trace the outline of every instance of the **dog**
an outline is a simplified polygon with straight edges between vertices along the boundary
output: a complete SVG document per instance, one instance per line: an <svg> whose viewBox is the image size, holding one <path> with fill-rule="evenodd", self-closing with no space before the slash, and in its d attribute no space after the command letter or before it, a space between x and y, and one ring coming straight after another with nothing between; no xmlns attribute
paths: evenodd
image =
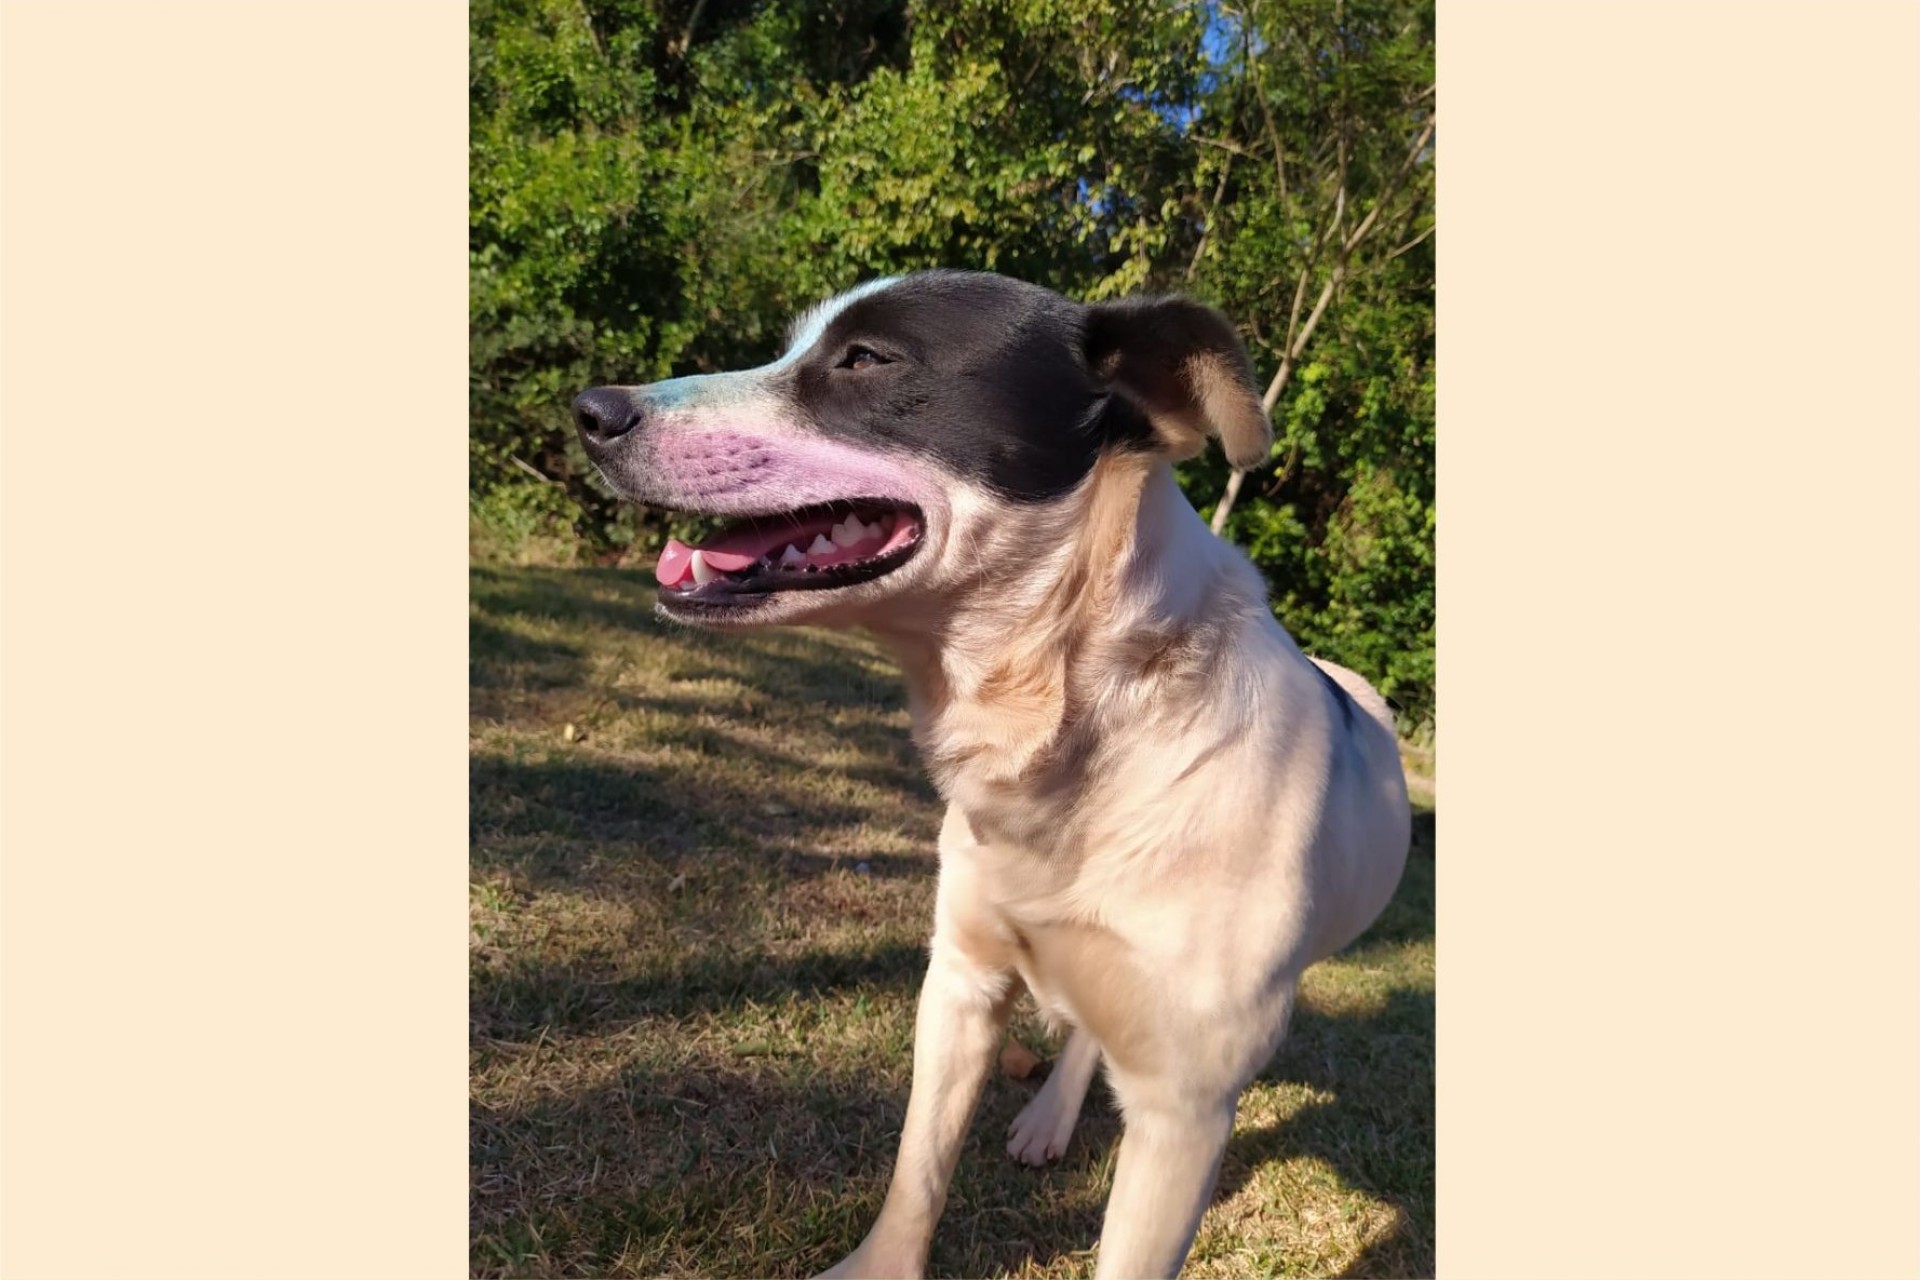
<svg viewBox="0 0 1920 1280"><path fill-rule="evenodd" d="M659 611L674 621L715 629L801 623L866 629L892 649L907 685L914 739L945 803L929 964L917 1009L910 1098L888 1193L870 1233L828 1276L920 1276L976 1103L1021 989L1071 1035L1056 1069L1013 1127L1010 1151L1033 1164L1061 1153L1097 1066L1103 1062L1125 1126L1097 1255L1097 1277L1175 1276L1183 1264L1216 1181L1241 1091L1270 1060L1287 1028L1302 971L1356 939L1386 906L1402 875L1410 838L1410 808L1389 707L1355 672L1305 656L1268 610L1264 582L1243 553L1211 533L1182 495L1171 468L1216 438L1235 467L1265 459L1273 437L1242 342L1219 312L1178 296L1080 304L1046 289L988 273L937 271L872 281L812 309L795 324L784 355L762 368L584 391L572 407L586 454L623 498L736 522L698 547L671 540L657 563Z"/></svg>

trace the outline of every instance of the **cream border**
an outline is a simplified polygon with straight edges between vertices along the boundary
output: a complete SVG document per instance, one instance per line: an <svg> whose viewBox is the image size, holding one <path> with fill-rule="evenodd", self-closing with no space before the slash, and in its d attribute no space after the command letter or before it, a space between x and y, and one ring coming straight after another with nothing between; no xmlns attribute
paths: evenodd
<svg viewBox="0 0 1920 1280"><path fill-rule="evenodd" d="M8 1277L452 1277L465 1273L464 921L465 7L448 3L108 4L8 3L0 30L4 173L4 694L4 1171L0 1271Z"/></svg>
<svg viewBox="0 0 1920 1280"><path fill-rule="evenodd" d="M1912 3L1442 3L1442 650L1446 816L1441 935L1441 1263L1446 1276L1916 1274L1916 806L1916 254L1919 12ZM2 1271L8 1276L449 1276L464 1271L462 558L464 554L463 10L437 3L113 4L8 3L0 36L4 168L4 455L0 455L4 748Z"/></svg>
<svg viewBox="0 0 1920 1280"><path fill-rule="evenodd" d="M1920 949L1916 949L1920 536L1915 517L1920 461L1920 92L1920 8L1910 3L1446 3L1440 14L1440 737L1444 830L1440 856L1439 1269L1445 1277L1793 1276L1885 1277L1918 1275Z"/></svg>

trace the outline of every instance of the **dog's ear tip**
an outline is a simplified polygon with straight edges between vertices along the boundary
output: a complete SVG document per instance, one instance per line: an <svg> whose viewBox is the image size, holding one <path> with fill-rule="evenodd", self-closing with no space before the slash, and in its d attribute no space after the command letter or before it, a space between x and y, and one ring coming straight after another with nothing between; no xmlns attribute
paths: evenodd
<svg viewBox="0 0 1920 1280"><path fill-rule="evenodd" d="M1238 437L1230 445L1223 436L1222 442L1223 450L1229 463L1237 470L1250 470L1259 466L1267 460L1271 452L1274 436L1269 429L1256 435Z"/></svg>
<svg viewBox="0 0 1920 1280"><path fill-rule="evenodd" d="M1238 469L1250 469L1265 461L1271 450L1275 434L1270 414L1251 381L1251 370L1241 358L1236 369L1217 359L1204 366L1200 377L1201 402L1212 434L1216 435L1229 462Z"/></svg>
<svg viewBox="0 0 1920 1280"><path fill-rule="evenodd" d="M1209 435L1219 438L1230 463L1243 469L1258 465L1272 448L1273 428L1243 342L1224 314L1207 303L1179 294L1133 296L1089 305L1086 332L1088 366L1101 378L1118 384L1145 408L1175 459L1196 455Z"/></svg>

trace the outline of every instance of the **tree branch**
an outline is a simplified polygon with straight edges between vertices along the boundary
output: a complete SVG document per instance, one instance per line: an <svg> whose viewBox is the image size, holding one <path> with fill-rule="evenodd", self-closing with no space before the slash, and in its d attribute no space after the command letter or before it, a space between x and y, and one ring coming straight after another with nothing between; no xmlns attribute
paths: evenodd
<svg viewBox="0 0 1920 1280"><path fill-rule="evenodd" d="M1430 116L1425 127L1400 167L1390 179L1366 217L1347 239L1343 247L1344 252L1350 254L1371 229L1383 209L1394 196L1429 141L1434 135L1437 117Z"/></svg>
<svg viewBox="0 0 1920 1280"><path fill-rule="evenodd" d="M583 25L588 33L597 53L603 62L606 58L607 52L594 25L591 13L587 6L585 0L579 0L578 6Z"/></svg>
<svg viewBox="0 0 1920 1280"><path fill-rule="evenodd" d="M1284 151L1270 107L1258 58L1254 56L1251 46L1251 32L1253 12L1250 8L1247 28L1243 30L1243 50L1253 77L1256 96L1259 102L1271 145L1276 172L1278 197L1282 210L1286 207L1289 197Z"/></svg>
<svg viewBox="0 0 1920 1280"><path fill-rule="evenodd" d="M1403 244L1386 255L1383 261L1389 261L1407 252L1433 235L1437 227L1437 222L1414 239Z"/></svg>
<svg viewBox="0 0 1920 1280"><path fill-rule="evenodd" d="M1335 0L1334 13L1334 41L1337 52L1335 63L1339 101L1336 135L1338 162L1338 192L1340 200L1335 213L1335 225L1339 226L1344 210L1344 201L1348 186L1348 135L1351 121L1348 105L1344 25L1344 0Z"/></svg>
<svg viewBox="0 0 1920 1280"><path fill-rule="evenodd" d="M681 61L685 61L689 53L698 22L707 0L696 0L692 7L686 24L678 38L669 42L668 51Z"/></svg>
<svg viewBox="0 0 1920 1280"><path fill-rule="evenodd" d="M1257 159L1257 154L1232 142L1190 134L1188 140L1200 145L1212 147L1246 158Z"/></svg>
<svg viewBox="0 0 1920 1280"><path fill-rule="evenodd" d="M1380 213L1395 195L1435 132L1437 116L1429 116L1427 123L1403 162L1374 202L1367 215L1342 242L1340 256L1304 324L1295 335L1290 322L1289 341L1280 367L1263 397L1262 406L1270 415L1339 286L1346 277L1351 255L1377 223ZM1210 523L1215 535L1221 534L1243 487L1245 471L1237 469L1230 475L1226 488ZM1296 312L1305 287L1308 267L1302 274L1295 301ZM1336 198L1335 226L1345 199ZM1344 198L1344 188L1337 194Z"/></svg>
<svg viewBox="0 0 1920 1280"><path fill-rule="evenodd" d="M546 475L522 459L518 455L510 454L509 461L523 471L537 480L549 484L555 484L559 482Z"/></svg>
<svg viewBox="0 0 1920 1280"><path fill-rule="evenodd" d="M1219 180L1211 200L1204 213L1204 226L1185 273L1184 278L1189 283L1193 278L1199 262L1204 253L1213 230L1215 218L1226 188L1235 155L1230 152L1222 166Z"/></svg>

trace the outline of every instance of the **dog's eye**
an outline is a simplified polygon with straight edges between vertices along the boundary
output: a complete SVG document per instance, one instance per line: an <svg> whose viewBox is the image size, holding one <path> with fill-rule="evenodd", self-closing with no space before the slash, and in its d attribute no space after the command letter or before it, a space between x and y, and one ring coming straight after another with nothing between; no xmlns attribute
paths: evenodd
<svg viewBox="0 0 1920 1280"><path fill-rule="evenodd" d="M887 358L864 346L855 345L851 347L836 368L858 370L872 368L891 363Z"/></svg>

